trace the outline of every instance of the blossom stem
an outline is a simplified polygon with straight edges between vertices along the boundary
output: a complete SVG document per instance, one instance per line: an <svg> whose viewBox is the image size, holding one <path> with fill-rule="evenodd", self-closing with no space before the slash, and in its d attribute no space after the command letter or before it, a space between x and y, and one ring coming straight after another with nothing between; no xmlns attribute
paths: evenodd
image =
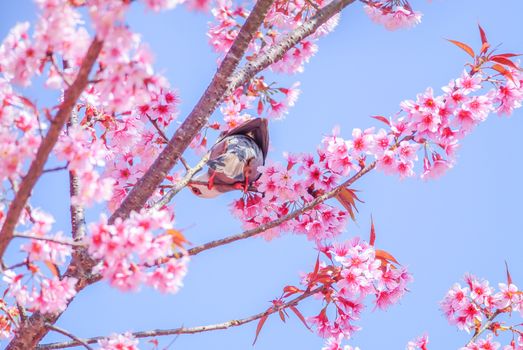
<svg viewBox="0 0 523 350"><path fill-rule="evenodd" d="M221 330L239 326L255 321L290 307L295 306L304 299L321 292L327 287L323 285L314 289L307 291L295 298L279 305L274 305L265 311L245 318L233 320L221 323L187 328L183 327L171 329L161 329L129 333L136 338L142 338L162 336L178 334L195 334L210 331ZM78 339L73 341L65 342L44 344L35 348L38 350L45 350L60 349L78 346L83 343L90 344L95 343L105 338L104 336L97 336L97 337Z"/></svg>
<svg viewBox="0 0 523 350"><path fill-rule="evenodd" d="M24 238L38 240L67 245L75 247L86 247L83 243L65 239L59 239L51 237L39 236L27 234L20 233L16 233L12 236L15 238Z"/></svg>
<svg viewBox="0 0 523 350"><path fill-rule="evenodd" d="M492 321L501 313L501 310L496 310L485 322L482 327L477 330L473 336L467 344L468 345L472 344L473 343L492 325Z"/></svg>

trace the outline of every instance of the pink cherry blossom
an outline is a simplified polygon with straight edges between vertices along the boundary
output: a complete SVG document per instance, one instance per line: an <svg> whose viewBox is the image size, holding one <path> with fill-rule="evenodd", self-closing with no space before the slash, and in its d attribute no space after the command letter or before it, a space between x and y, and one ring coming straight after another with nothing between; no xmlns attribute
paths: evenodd
<svg viewBox="0 0 523 350"><path fill-rule="evenodd" d="M113 334L109 337L98 341L99 346L100 346L99 350L139 350L138 345L139 341L130 333L128 332L123 334Z"/></svg>

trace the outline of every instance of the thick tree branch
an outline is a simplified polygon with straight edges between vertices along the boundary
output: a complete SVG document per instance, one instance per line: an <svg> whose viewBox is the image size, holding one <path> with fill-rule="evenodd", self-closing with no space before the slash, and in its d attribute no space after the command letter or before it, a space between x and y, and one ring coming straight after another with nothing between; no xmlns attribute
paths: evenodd
<svg viewBox="0 0 523 350"><path fill-rule="evenodd" d="M47 134L41 143L27 173L24 177L14 198L11 202L4 223L0 232L0 258L4 255L6 249L13 236L13 233L23 209L27 202L36 183L42 172L50 153L58 139L60 133L77 101L87 84L89 74L103 46L103 42L95 38L92 42L83 61L78 74L73 84L65 92L63 101L55 117L52 121Z"/></svg>
<svg viewBox="0 0 523 350"><path fill-rule="evenodd" d="M293 299L280 305L274 305L265 311L242 319L232 320L223 323L187 328L184 327L172 329L160 329L130 333L137 338L142 338L162 336L178 334L192 334L226 329L243 325L270 315L290 307L296 305L301 301L311 296L321 292L326 288L324 285L308 291ZM78 341L44 344L36 348L39 350L47 350L68 348L83 345L79 341L88 344L95 343L102 339L107 338L103 336L81 339Z"/></svg>
<svg viewBox="0 0 523 350"><path fill-rule="evenodd" d="M30 167L28 172L22 181L19 189L10 205L8 213L4 224L0 233L0 256L2 256L9 243L13 236L13 232L22 210L25 206L33 188L42 172L45 163L49 155L57 140L61 130L70 116L73 109L78 99L88 83L88 76L103 46L103 41L95 38L91 43L84 58L78 74L71 87L66 90L64 95L64 99L55 117L52 121L48 132L46 136L42 141L35 158ZM48 331L46 324L54 324L58 318L60 314L43 314L36 312L21 323L14 337L7 346L6 350L26 350L33 349ZM78 290L84 286L77 287Z"/></svg>
<svg viewBox="0 0 523 350"><path fill-rule="evenodd" d="M231 85L228 93L232 92L238 87L246 83L261 71L270 65L280 60L288 50L315 32L323 24L346 7L357 0L335 0L330 3L316 12L316 14L293 31L284 39L277 44L269 48L264 54L257 56L254 60L250 61L236 73L231 80Z"/></svg>
<svg viewBox="0 0 523 350"><path fill-rule="evenodd" d="M84 209L81 205L77 204L73 204L73 197L79 196L79 186L80 188L79 178L73 171L69 171L70 195L71 202L70 207L70 211L72 232L72 236L75 241L82 241L85 235L85 224L86 226ZM77 110L72 110L70 118L70 126L77 126L79 122L77 112Z"/></svg>
<svg viewBox="0 0 523 350"><path fill-rule="evenodd" d="M258 0L239 32L233 44L227 53L214 77L203 95L189 115L177 130L164 149L152 165L127 196L121 205L109 219L109 223L113 223L116 218L126 218L133 210L138 211L144 206L146 202L172 169L192 140L207 122L210 116L224 97L230 85L230 78L236 69L249 45L265 17L274 0Z"/></svg>

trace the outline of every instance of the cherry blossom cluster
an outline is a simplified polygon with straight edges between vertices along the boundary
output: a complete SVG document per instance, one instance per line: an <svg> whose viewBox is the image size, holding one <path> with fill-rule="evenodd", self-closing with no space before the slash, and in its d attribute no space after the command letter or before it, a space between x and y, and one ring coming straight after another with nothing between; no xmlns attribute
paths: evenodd
<svg viewBox="0 0 523 350"><path fill-rule="evenodd" d="M22 219L21 224L27 223L28 220L31 225L27 231L20 232L27 236L36 237L35 239L29 239L29 243L25 243L20 246L20 249L28 254L27 261L34 262L38 261L60 265L64 264L70 255L72 250L70 245L59 243L63 238L62 232L58 232L52 236L48 234L51 230L54 219L51 215L38 209L32 209L26 212ZM56 241L46 240L49 238Z"/></svg>
<svg viewBox="0 0 523 350"><path fill-rule="evenodd" d="M327 339L323 350L342 350L341 343L344 339L348 340L361 328L355 325L365 307L365 302L369 297L373 299L373 303L376 308L385 309L398 302L405 292L407 284L413 279L404 267L398 265L392 256L382 250L378 250L359 238L354 238L348 241L325 246L320 249L325 261L317 261L314 271L304 276L302 283L308 291L323 285L323 290L315 296L324 304L318 315L308 318L309 323L321 337ZM287 286L284 290L284 298L304 292L295 286Z"/></svg>
<svg viewBox="0 0 523 350"><path fill-rule="evenodd" d="M234 202L231 206L232 213L242 220L245 228L250 229L274 220L287 214L295 208L300 208L315 198L317 189L330 189L337 176L331 173L323 174L319 167L314 166L312 159L307 156L290 158L286 168L279 163L270 164L260 168L262 175L258 182L258 189L263 195L259 193L250 193ZM278 236L283 232L292 232L306 234L309 239L319 242L323 240L332 238L343 232L348 220L348 214L334 206L320 203L315 209L305 213L274 228L265 231L263 235L267 240ZM304 173L306 179L298 179L296 175ZM301 162L299 167L294 167L297 161Z"/></svg>
<svg viewBox="0 0 523 350"><path fill-rule="evenodd" d="M19 309L15 306L8 306L4 300L0 298L0 340L9 338L12 333L13 329L16 328L19 317Z"/></svg>
<svg viewBox="0 0 523 350"><path fill-rule="evenodd" d="M139 350L138 345L138 340L134 338L133 334L127 333L122 334L114 334L109 337L98 341L99 346L99 350Z"/></svg>
<svg viewBox="0 0 523 350"><path fill-rule="evenodd" d="M294 0L290 1L276 0L265 19L262 28L256 33L254 41L250 43L247 55L247 59L253 59L257 56L264 53L267 49L283 40L287 33L302 24L316 12L316 10L328 4L328 2L321 0L306 1L302 0ZM228 50L234 41L244 20L249 15L249 11L242 5L237 5L229 0L219 0L212 12L216 22L211 24L208 33L210 45L218 52L223 54ZM339 14L330 19L318 29L314 35L302 41L286 52L282 59L270 67L276 72L292 74L303 71L303 66L317 51L316 42L318 38L331 32L338 25Z"/></svg>
<svg viewBox="0 0 523 350"><path fill-rule="evenodd" d="M112 196L114 180L110 178L101 178L95 167L105 167L105 160L108 155L108 151L102 140L96 138L94 130L85 128L81 126L73 126L68 128L67 132L61 135L53 151L58 159L67 161L68 169L79 178L79 193L71 199L73 203L89 206L95 202L100 202L109 200Z"/></svg>
<svg viewBox="0 0 523 350"><path fill-rule="evenodd" d="M479 332L480 329L492 332L485 337L471 342L459 350L499 349L501 345L493 339L500 332L511 332L513 336L510 344L503 347L503 350L510 350L523 349L523 330L520 323L512 326L495 319L503 314L513 316L517 311L523 318L523 294L509 277L507 283L499 283L497 290L490 285L489 281L470 275L464 276L465 286L457 283L452 286L441 303L441 307L449 322L455 325L461 330Z"/></svg>
<svg viewBox="0 0 523 350"><path fill-rule="evenodd" d="M125 220L117 219L113 225L107 224L107 220L103 215L100 221L89 225L90 234L88 240L90 254L95 258L100 260L97 270L113 286L124 291L136 290L144 283L165 293L176 293L182 285L182 280L187 271L188 256L184 256L183 251L177 252L178 247L173 240L169 232L172 228L173 217L166 211L145 210L139 213L133 212L129 218ZM180 254L181 258L171 257L176 253ZM155 235L153 231L161 231L160 235ZM163 261L161 265L157 265L159 261Z"/></svg>
<svg viewBox="0 0 523 350"><path fill-rule="evenodd" d="M0 77L0 143L2 147L0 151L0 192L4 192L4 186L10 181L12 185L17 183L23 174L24 164L29 161L32 160L41 140L39 132L45 126L39 123L36 116L37 112L32 103L15 92L11 86L5 79ZM0 223L2 219L1 209L0 211Z"/></svg>
<svg viewBox="0 0 523 350"><path fill-rule="evenodd" d="M259 193L250 193L232 204L232 213L243 221L245 228L252 228L282 217L293 210L299 209L318 196L341 185L343 179L374 161L377 168L388 174L398 175L402 178L415 176L415 166L419 158L423 160L420 171L421 179L431 179L440 176L454 165L456 152L460 140L468 134L492 112L509 115L515 108L521 107L523 99L523 74L515 68L507 67L503 76L488 75L486 71L476 68L470 73L464 71L461 76L442 88L443 93L436 97L430 87L424 93L418 94L416 100L407 100L400 103L401 112L389 119L380 116L374 117L387 125L387 129L353 129L352 138L347 140L339 136L339 129L335 128L332 135L324 137L317 151L317 158L311 154L287 155L287 166L277 163L258 168L262 174L256 183ZM309 238L318 241L335 236L344 230L347 216L337 208L323 203L308 213L304 213L280 226L267 231L263 235L269 239L287 231L307 234ZM336 196L352 217L355 197L353 193L348 193L350 197ZM483 86L491 82L494 87L486 91Z"/></svg>
<svg viewBox="0 0 523 350"><path fill-rule="evenodd" d="M148 169L161 151L166 143L164 131L167 125L173 121L178 112L177 107L178 99L172 91L162 90L159 94L155 94L150 102L139 106L131 112L116 116L104 114L97 124L104 129L103 135L109 154L103 176L115 180L113 195L109 202L109 210L115 210L127 194ZM176 174L167 177L168 182L175 180ZM156 198L163 190L159 190L152 198Z"/></svg>
<svg viewBox="0 0 523 350"><path fill-rule="evenodd" d="M35 237L20 246L21 251L27 253L27 257L22 264L18 264L2 271L3 281L7 286L2 296L13 299L21 307L30 312L38 311L44 313L57 313L63 311L66 307L68 302L76 293L75 285L77 279L60 276L59 266L63 265L71 255L71 246L66 244L61 232L51 235L50 234L54 220L52 216L38 209L27 208L23 214L20 223L26 230L19 232L25 236ZM7 316L0 316L0 322L3 326L1 337L7 338L17 326L17 314L13 314L13 307L7 306L8 299L1 299L0 305L6 315L12 315L8 318L9 324L3 319ZM48 277L41 267L46 265L52 276ZM18 268L24 268L25 271L14 272Z"/></svg>
<svg viewBox="0 0 523 350"><path fill-rule="evenodd" d="M76 295L75 285L77 281L75 278L67 277L60 278L56 276L49 278L44 277L39 271L37 267L32 265L33 272L27 281L25 274L17 274L11 270L7 270L3 271L3 280L8 286L5 292L6 295L15 299L17 304L22 307L31 312L38 311L44 313L59 313L66 309L68 301ZM33 280L33 286L29 287L29 280Z"/></svg>
<svg viewBox="0 0 523 350"><path fill-rule="evenodd" d="M421 22L422 13L414 11L408 1L404 0L397 0L375 1L369 0L365 2L364 10L373 22L383 25L387 29L392 31L403 28L410 28L415 26Z"/></svg>

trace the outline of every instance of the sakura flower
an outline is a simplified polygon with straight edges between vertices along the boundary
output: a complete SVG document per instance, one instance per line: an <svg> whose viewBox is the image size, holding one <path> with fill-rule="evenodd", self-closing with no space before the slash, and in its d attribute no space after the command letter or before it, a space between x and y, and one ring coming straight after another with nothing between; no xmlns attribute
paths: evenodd
<svg viewBox="0 0 523 350"><path fill-rule="evenodd" d="M139 341L130 333L129 332L122 334L113 334L108 338L102 339L98 341L99 346L100 346L99 350L139 350L138 345Z"/></svg>
<svg viewBox="0 0 523 350"><path fill-rule="evenodd" d="M408 342L406 349L407 350L428 350L427 343L428 345L429 341L428 335L424 335L419 337L414 340Z"/></svg>

